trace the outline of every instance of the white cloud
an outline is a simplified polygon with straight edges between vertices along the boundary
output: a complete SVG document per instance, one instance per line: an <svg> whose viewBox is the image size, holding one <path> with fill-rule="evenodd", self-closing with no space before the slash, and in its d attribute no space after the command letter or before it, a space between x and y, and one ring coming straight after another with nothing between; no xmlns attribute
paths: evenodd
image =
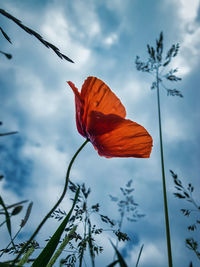
<svg viewBox="0 0 200 267"><path fill-rule="evenodd" d="M190 1L184 0L180 0L176 1L172 0L172 2L177 11L177 14L180 20L178 25L180 33L182 40L179 41L181 46L179 56L172 62L172 67L176 68L178 66L179 70L179 74L183 77L183 76L188 74L194 69L196 65L199 61L198 59L200 55L200 37L199 39L200 31L200 24L196 20L198 14L199 4L199 0L194 0Z"/></svg>
<svg viewBox="0 0 200 267"><path fill-rule="evenodd" d="M124 82L125 81L122 81L123 85L123 96L126 101L128 101L128 103L130 106L136 103L141 101L148 96L151 92L149 89L149 83L142 81L138 81L137 79L131 78L130 79Z"/></svg>
<svg viewBox="0 0 200 267"><path fill-rule="evenodd" d="M24 108L25 111L30 113L29 115L33 117L35 117L35 119L48 117L54 115L55 115L56 111L57 111L58 103L61 99L61 96L55 91L46 90L43 84L42 85L42 80L35 74L29 70L22 68L18 68L16 69L17 73L17 83L21 88L21 92L17 95L19 103L18 101L19 106Z"/></svg>
<svg viewBox="0 0 200 267"><path fill-rule="evenodd" d="M73 9L74 15L77 19L77 25L82 28L81 29L85 35L86 36L89 38L94 38L101 33L101 28L96 11L94 2L90 0L86 3L80 0L76 0L78 1L73 1Z"/></svg>
<svg viewBox="0 0 200 267"><path fill-rule="evenodd" d="M91 51L86 47L71 37L71 32L70 27L67 21L67 18L63 11L59 8L55 7L51 7L46 10L45 18L43 23L41 26L41 31L44 36L51 42L59 47L60 50L67 55L78 64L70 64L71 69L80 69L88 61L91 55ZM52 59L54 58L50 57L49 61L54 60ZM92 26L95 28L95 25Z"/></svg>
<svg viewBox="0 0 200 267"><path fill-rule="evenodd" d="M172 62L171 66L176 69L178 65L178 74L183 78L184 76L189 74L196 66L199 62L200 50L200 41L199 37L200 33L200 25L196 25L198 26L195 26L193 32L188 32L188 30L182 30L182 40L180 43L181 46L179 54L176 59ZM185 25L185 27L187 26L189 25Z"/></svg>
<svg viewBox="0 0 200 267"><path fill-rule="evenodd" d="M69 159L67 152L62 152L58 150L55 143L48 143L40 145L36 145L31 142L27 142L24 146L22 150L22 154L26 157L31 159L34 167L30 177L32 186L28 188L26 188L25 192L34 202L34 214L40 208L40 213L37 218L32 218L34 225L37 225L42 217L52 208L62 193L65 182L66 170ZM71 202L65 200L61 206L67 210L70 208Z"/></svg>
<svg viewBox="0 0 200 267"><path fill-rule="evenodd" d="M165 256L167 254L163 252L163 249L165 249L161 243L159 247L155 244L151 242L148 241L150 240L143 240L144 245L145 244L142 252L139 265L142 266L165 266L166 262ZM134 247L134 250L130 251L129 258L130 256L130 260L129 260L131 264L135 265L141 245Z"/></svg>
<svg viewBox="0 0 200 267"><path fill-rule="evenodd" d="M191 1L185 0L175 0L176 3L179 8L177 10L181 17L182 18L186 21L189 22L194 20L197 16L198 9L199 5L199 0L189 0Z"/></svg>
<svg viewBox="0 0 200 267"><path fill-rule="evenodd" d="M46 13L44 17L44 22L42 26L41 24L41 30L44 36L45 34L51 42L56 42L61 48L65 48L68 44L70 40L69 31L69 27L66 19L64 16L63 12L59 9L56 10L51 8L46 10Z"/></svg>
<svg viewBox="0 0 200 267"><path fill-rule="evenodd" d="M118 41L118 37L116 33L113 33L111 34L105 38L103 42L105 46L109 48L111 46L117 42Z"/></svg>
<svg viewBox="0 0 200 267"><path fill-rule="evenodd" d="M4 203L6 203L6 205L10 205L17 202L21 201L21 199L19 200L18 196L12 192L8 190L6 190L6 194L2 193L3 191L4 193L4 188L6 184L6 183L5 179L3 179L0 184L0 188L1 196L3 199Z"/></svg>
<svg viewBox="0 0 200 267"><path fill-rule="evenodd" d="M188 140L188 137L187 126L184 122L183 120L179 121L178 118L173 116L173 114L166 113L163 122L163 133L166 142L171 142L184 141Z"/></svg>
<svg viewBox="0 0 200 267"><path fill-rule="evenodd" d="M62 177L62 174L66 173L64 172L66 164L68 158L66 153L59 151L55 145L56 144L45 144L40 146L32 144L28 143L30 144L28 144L24 146L22 151L23 155L27 157L32 159L34 161L34 165L38 164L37 169L38 169L42 170L47 173L47 178L50 174L51 179L53 177ZM52 166L50 170L48 166Z"/></svg>

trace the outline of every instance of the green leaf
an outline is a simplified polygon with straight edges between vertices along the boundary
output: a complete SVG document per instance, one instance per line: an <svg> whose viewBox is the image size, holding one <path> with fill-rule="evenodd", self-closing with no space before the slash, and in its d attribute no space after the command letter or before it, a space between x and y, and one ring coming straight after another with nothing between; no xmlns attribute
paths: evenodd
<svg viewBox="0 0 200 267"><path fill-rule="evenodd" d="M34 247L30 247L28 250L19 262L18 264L19 266L23 266L28 260L29 257L31 256L35 249Z"/></svg>
<svg viewBox="0 0 200 267"><path fill-rule="evenodd" d="M3 35L4 36L6 40L12 44L11 39L9 37L1 27L0 26L0 30Z"/></svg>
<svg viewBox="0 0 200 267"><path fill-rule="evenodd" d="M6 219L6 223L8 231L10 235L11 238L11 226L10 217L6 207L3 200L1 196L0 197L0 206L1 204L5 212Z"/></svg>
<svg viewBox="0 0 200 267"><path fill-rule="evenodd" d="M1 133L0 132L0 136L5 136L19 133L16 131L12 131L14 132ZM8 53L6 57L8 58L8 54L9 55ZM1 50L0 53L2 53ZM4 55L6 54L4 53L3 53Z"/></svg>
<svg viewBox="0 0 200 267"><path fill-rule="evenodd" d="M1 54L3 54L7 59L9 59L9 60L12 59L12 55L11 54L5 53L6 52L0 51ZM10 134L9 132L8 134L4 134L4 135L7 135ZM11 133L12 134L12 133Z"/></svg>
<svg viewBox="0 0 200 267"><path fill-rule="evenodd" d="M14 216L20 213L23 208L23 207L24 206L20 205L18 206L17 206L12 210L11 215Z"/></svg>
<svg viewBox="0 0 200 267"><path fill-rule="evenodd" d="M36 259L32 265L32 267L45 266L47 265L53 254L60 240L61 236L64 231L67 224L69 220L76 203L78 199L80 188L78 188L74 199L72 207L67 215L56 231L51 238L45 247L40 254Z"/></svg>
<svg viewBox="0 0 200 267"><path fill-rule="evenodd" d="M7 206L6 209L7 207L7 211L9 209L17 206L27 202L29 200L25 200L18 202ZM1 208L0 210L1 212Z"/></svg>
<svg viewBox="0 0 200 267"><path fill-rule="evenodd" d="M21 228L24 227L28 220L31 213L32 208L33 204L33 202L30 202L26 211L26 213L24 219L22 219L20 226Z"/></svg>
<svg viewBox="0 0 200 267"><path fill-rule="evenodd" d="M67 236L65 237L60 246L57 250L52 258L46 267L52 267L55 263L57 259L61 254L65 248L67 244L68 244L77 228L77 224L76 226L75 224Z"/></svg>
<svg viewBox="0 0 200 267"><path fill-rule="evenodd" d="M110 241L113 247L114 248L118 258L118 262L120 266L121 267L128 267L128 266L124 260L122 256L115 245L113 244L111 240ZM115 266L113 265L112 264L116 263L114 262L112 263L110 264L112 265L107 265L110 266Z"/></svg>
<svg viewBox="0 0 200 267"><path fill-rule="evenodd" d="M10 263L0 263L0 267L19 267L16 265L12 265L12 263L8 264Z"/></svg>
<svg viewBox="0 0 200 267"><path fill-rule="evenodd" d="M112 267L116 265L118 262L119 264L119 260L115 260L115 261L108 265L107 267Z"/></svg>

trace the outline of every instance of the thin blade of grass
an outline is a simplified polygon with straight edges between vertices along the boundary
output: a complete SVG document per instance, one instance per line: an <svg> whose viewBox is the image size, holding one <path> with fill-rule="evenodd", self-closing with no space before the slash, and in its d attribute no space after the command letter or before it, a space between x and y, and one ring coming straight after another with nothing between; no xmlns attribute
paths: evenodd
<svg viewBox="0 0 200 267"><path fill-rule="evenodd" d="M15 267L20 267L17 265L12 265L12 263L0 263L0 267L12 267L10 266Z"/></svg>
<svg viewBox="0 0 200 267"><path fill-rule="evenodd" d="M0 30L3 35L7 41L11 43L12 44L10 37L6 34L4 30L0 27Z"/></svg>
<svg viewBox="0 0 200 267"><path fill-rule="evenodd" d="M3 200L1 196L0 197L0 206L1 204L3 208L5 213L6 221L7 228L10 236L11 238L11 226L10 217L6 207Z"/></svg>
<svg viewBox="0 0 200 267"><path fill-rule="evenodd" d="M92 267L96 267L95 266L94 255L95 257L93 250L92 236L91 231L91 224L89 224L89 237L88 242L90 255L92 264Z"/></svg>
<svg viewBox="0 0 200 267"><path fill-rule="evenodd" d="M61 236L64 231L67 224L70 218L76 203L78 199L80 188L78 188L78 189L75 196L72 207L67 215L56 231L51 238L45 247L40 254L36 259L33 264L32 267L45 266L47 265L53 254L60 240Z"/></svg>
<svg viewBox="0 0 200 267"><path fill-rule="evenodd" d="M16 206L18 206L24 203L28 202L28 200L24 200L10 205L5 207L8 209L7 210ZM0 213L1 211L3 209L0 209Z"/></svg>
<svg viewBox="0 0 200 267"><path fill-rule="evenodd" d="M21 21L5 11L6 10L0 9L0 14L1 14L11 20L15 23L21 28L29 34L34 36L36 38L44 45L48 48L52 49L57 55L58 56L62 59L64 59L72 63L74 63L70 58L60 52L60 51L57 47L45 40L44 40L42 36L30 28L24 25Z"/></svg>
<svg viewBox="0 0 200 267"><path fill-rule="evenodd" d="M33 204L33 202L30 202L26 211L26 213L24 219L22 219L20 226L21 228L24 227L24 226L28 220L31 213L32 208Z"/></svg>
<svg viewBox="0 0 200 267"><path fill-rule="evenodd" d="M120 266L121 267L128 267L128 266L124 260L122 256L116 247L112 242L110 239L111 244L115 250L116 254L118 258L118 262ZM111 263L112 264L115 262Z"/></svg>
<svg viewBox="0 0 200 267"><path fill-rule="evenodd" d="M139 252L136 264L136 267L138 267L139 262L141 255L144 245L143 243L142 245Z"/></svg>
<svg viewBox="0 0 200 267"><path fill-rule="evenodd" d="M14 132L1 133L0 132L0 136L4 136L16 134L19 132L16 131L12 131ZM6 54L4 53L3 53L4 55ZM8 53L7 55L9 55ZM2 52L1 51L1 53L2 53Z"/></svg>
<svg viewBox="0 0 200 267"><path fill-rule="evenodd" d="M108 265L107 267L112 267L116 265L118 262L119 264L119 260L115 260L115 261Z"/></svg>

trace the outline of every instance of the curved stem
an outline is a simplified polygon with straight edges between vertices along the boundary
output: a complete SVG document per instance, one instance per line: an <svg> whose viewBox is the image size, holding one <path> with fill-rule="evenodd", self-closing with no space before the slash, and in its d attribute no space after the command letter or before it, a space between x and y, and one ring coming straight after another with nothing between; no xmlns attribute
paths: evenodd
<svg viewBox="0 0 200 267"><path fill-rule="evenodd" d="M13 263L13 265L16 263L24 251L35 237L38 233L41 228L53 212L59 205L62 201L66 193L68 185L70 172L72 166L74 161L75 160L77 156L84 147L89 141L88 138L81 146L74 155L71 160L68 167L66 175L64 188L62 193L59 199L54 206L47 214L43 219L40 224L39 224L37 228L30 238L22 248L21 250L15 259Z"/></svg>
<svg viewBox="0 0 200 267"><path fill-rule="evenodd" d="M163 191L164 203L165 219L166 233L167 241L168 257L168 261L169 267L173 267L172 258L171 246L170 231L169 221L168 210L167 197L165 177L164 157L163 152L162 131L161 122L160 99L159 90L159 77L158 66L157 69L156 73L157 89L157 97L158 111L159 127L160 145L161 163L162 173Z"/></svg>

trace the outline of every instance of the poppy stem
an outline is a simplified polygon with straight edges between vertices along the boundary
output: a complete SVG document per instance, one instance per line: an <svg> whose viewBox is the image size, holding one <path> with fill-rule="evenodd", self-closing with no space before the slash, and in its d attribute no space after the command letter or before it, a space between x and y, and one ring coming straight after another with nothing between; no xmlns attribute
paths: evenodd
<svg viewBox="0 0 200 267"><path fill-rule="evenodd" d="M25 244L22 248L21 250L15 259L12 264L14 264L11 266L15 266L14 265L18 260L28 246L38 233L44 224L50 216L56 209L62 201L67 191L67 190L71 168L77 156L84 147L89 141L89 139L87 139L80 147L76 152L72 158L68 166L67 172L66 175L64 188L62 193L59 199L54 206L47 214L43 219L40 224L39 224L37 228L30 238Z"/></svg>
<svg viewBox="0 0 200 267"><path fill-rule="evenodd" d="M165 173L164 158L163 151L162 132L161 118L160 103L159 84L159 68L157 65L156 74L157 93L158 115L159 123L160 148L161 160L162 175L163 189L164 206L165 216L166 237L167 239L168 259L168 265L169 267L173 267L172 258L171 245L170 230L169 221L168 210L167 197L165 177Z"/></svg>

